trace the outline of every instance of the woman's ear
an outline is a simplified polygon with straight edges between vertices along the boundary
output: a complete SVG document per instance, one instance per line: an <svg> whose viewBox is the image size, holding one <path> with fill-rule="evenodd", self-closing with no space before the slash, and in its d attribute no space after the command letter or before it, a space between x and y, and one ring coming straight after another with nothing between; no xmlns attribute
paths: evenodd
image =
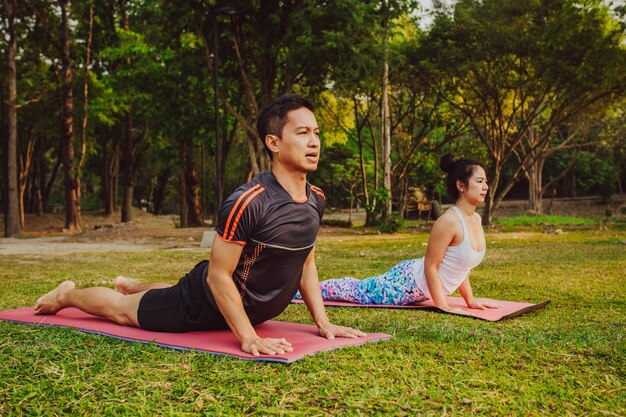
<svg viewBox="0 0 626 417"><path fill-rule="evenodd" d="M464 185L462 181L461 180L457 180L456 182L456 186L459 192L464 192Z"/></svg>
<svg viewBox="0 0 626 417"><path fill-rule="evenodd" d="M268 148L272 153L276 154L279 150L278 145L279 137L271 134L267 134L265 138L265 142Z"/></svg>

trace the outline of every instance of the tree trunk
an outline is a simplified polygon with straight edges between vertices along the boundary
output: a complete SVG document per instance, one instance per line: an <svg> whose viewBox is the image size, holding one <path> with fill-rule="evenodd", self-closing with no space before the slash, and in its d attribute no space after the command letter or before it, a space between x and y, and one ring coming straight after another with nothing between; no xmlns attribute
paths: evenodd
<svg viewBox="0 0 626 417"><path fill-rule="evenodd" d="M361 132L361 129L357 129L357 144L359 152L359 162L361 177L364 200L364 204L366 212L366 218L365 225L369 226L375 223L375 214L374 216L375 201L371 202L370 201L367 179L367 175L363 150L363 140ZM358 101L356 97L353 100L354 106L355 120L358 124Z"/></svg>
<svg viewBox="0 0 626 417"><path fill-rule="evenodd" d="M111 156L109 150L108 138L104 138L100 137L102 141L102 159L103 163L102 168L101 175L103 187L103 199L104 211L105 215L110 216L112 215L112 208L110 204L111 198L111 188L109 170L109 165Z"/></svg>
<svg viewBox="0 0 626 417"><path fill-rule="evenodd" d="M135 179L134 176L134 148L132 131L133 125L133 120L129 104L129 109L126 111L124 119L124 131L122 147L121 165L123 176L123 197L121 219L122 223L128 222L132 220L132 214L131 210L132 206ZM120 11L121 15L121 27L127 31L129 28L128 16L126 9L127 0L119 0ZM131 59L126 57L125 64L130 66Z"/></svg>
<svg viewBox="0 0 626 417"><path fill-rule="evenodd" d="M179 148L179 199L180 221L180 227L185 228L189 226L188 217L188 210L186 198L187 193L186 189L185 172L185 147L183 142L181 141Z"/></svg>
<svg viewBox="0 0 626 417"><path fill-rule="evenodd" d="M19 193L20 221L20 225L21 229L24 229L25 221L25 198L24 198L28 183L28 179L30 168L32 162L36 141L35 137L31 137L28 141L26 151L23 158L20 154L20 164L18 185Z"/></svg>
<svg viewBox="0 0 626 417"><path fill-rule="evenodd" d="M17 87L16 83L17 71L16 65L17 41L15 23L15 17L17 6L17 0L3 0L4 6L7 12L9 25L8 64L8 87L9 92L8 119L8 142L6 158L7 170L7 199L4 203L5 207L5 237L11 237L17 235L21 232L18 187L17 140Z"/></svg>
<svg viewBox="0 0 626 417"><path fill-rule="evenodd" d="M409 180L408 176L401 179L398 187L400 191L398 199L398 216L401 220L406 218L406 201L408 193L409 184Z"/></svg>
<svg viewBox="0 0 626 417"><path fill-rule="evenodd" d="M187 223L188 227L197 227L203 225L202 214L199 191L199 182L193 158L193 152L189 152L189 148L185 147L184 154L185 186L185 198L188 212L187 219Z"/></svg>
<svg viewBox="0 0 626 417"><path fill-rule="evenodd" d="M382 123L382 146L383 158L382 162L383 166L383 186L386 196L385 206L382 213L384 219L388 218L392 213L391 167L391 125L388 93L389 81L388 47L387 42L387 21L385 20L383 24L384 28L383 43L383 68L382 91L381 119Z"/></svg>
<svg viewBox="0 0 626 417"><path fill-rule="evenodd" d="M269 157L265 149L264 145L261 144L260 149L257 150L258 165L261 171L262 172L267 171L271 169L271 162ZM258 144L261 142L255 138L255 142Z"/></svg>
<svg viewBox="0 0 626 417"><path fill-rule="evenodd" d="M154 200L153 209L153 213L156 215L162 214L163 204L165 192L165 188L170 178L171 174L170 170L171 169L167 168L157 176L156 183L157 181L156 187L154 191L154 195L153 200Z"/></svg>
<svg viewBox="0 0 626 417"><path fill-rule="evenodd" d="M119 146L119 142L117 139L117 132L114 132L111 140L112 149L109 149L109 138L103 138L103 162L104 168L103 172L104 182L104 208L106 216L112 216L117 210L117 187L119 175L120 155Z"/></svg>
<svg viewBox="0 0 626 417"><path fill-rule="evenodd" d="M36 195L35 198L35 210L38 216L42 216L45 211L47 203L47 196L45 196L46 187L46 173L45 169L46 165L45 156L45 137L43 134L37 142L36 160L35 165L36 177L37 179L35 183L36 188L34 191Z"/></svg>
<svg viewBox="0 0 626 417"><path fill-rule="evenodd" d="M529 183L529 209L532 213L539 214L543 214L542 199L543 194L542 175L545 160L544 158L540 158L528 167L525 175Z"/></svg>
<svg viewBox="0 0 626 417"><path fill-rule="evenodd" d="M249 154L250 166L252 170L253 175L256 175L261 172L259 167L256 148L255 143L257 140L256 136L249 133L246 135L248 144Z"/></svg>
<svg viewBox="0 0 626 417"><path fill-rule="evenodd" d="M226 173L228 158L234 142L237 135L238 127L238 122L235 118L232 128L230 132L227 132L225 129L222 135L223 140L222 149L222 158L220 166L221 171L222 189L223 191L223 185ZM204 201L201 201L202 205L204 205ZM219 206L217 209L219 210Z"/></svg>
<svg viewBox="0 0 626 417"><path fill-rule="evenodd" d="M134 151L132 132L132 117L129 111L125 115L123 140L122 149L121 164L123 179L123 197L121 217L121 222L123 223L132 221L132 213L131 211L133 198L135 177L134 179L134 164L133 149Z"/></svg>
<svg viewBox="0 0 626 417"><path fill-rule="evenodd" d="M5 108L4 110L5 103L4 86L2 82L0 82L0 138L2 139L0 142L0 171L3 175L0 185L0 205L3 215L5 230L6 228L6 221L7 217L6 214L8 185L7 178L7 169L6 160L8 140L8 128L6 124L5 113Z"/></svg>
<svg viewBox="0 0 626 417"><path fill-rule="evenodd" d="M44 192L42 197L42 201L44 212L49 212L50 210L48 203L50 194L60 167L61 167L62 161L61 155L60 146L59 147L58 156L54 167L49 179L45 183L45 177L44 179L45 185Z"/></svg>
<svg viewBox="0 0 626 417"><path fill-rule="evenodd" d="M89 31L86 46L86 54L84 66L83 93L84 102L83 107L83 114L81 126L81 139L80 152L76 169L76 185L75 189L77 202L78 201L80 205L81 195L81 180L82 168L85 160L86 152L87 129L88 117L89 87L89 70L91 47L93 36L93 6L91 6L89 10Z"/></svg>
<svg viewBox="0 0 626 417"><path fill-rule="evenodd" d="M498 189L499 181L500 183L501 171L502 169L498 160L492 158L493 174L492 178L490 182L490 188L489 192L486 197L484 209L482 217L482 224L486 226L491 225L494 212L495 191Z"/></svg>
<svg viewBox="0 0 626 417"><path fill-rule="evenodd" d="M65 224L65 229L71 233L80 232L81 215L77 175L74 158L73 106L72 78L69 31L67 12L67 0L60 0L59 4L61 8L61 38L63 85L62 86L62 114L61 151L63 164L65 197L65 211L66 215Z"/></svg>

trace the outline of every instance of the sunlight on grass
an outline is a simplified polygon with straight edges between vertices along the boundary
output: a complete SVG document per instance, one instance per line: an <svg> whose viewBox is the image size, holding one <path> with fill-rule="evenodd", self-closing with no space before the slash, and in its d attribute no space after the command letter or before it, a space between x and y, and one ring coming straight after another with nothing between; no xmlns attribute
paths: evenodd
<svg viewBox="0 0 626 417"><path fill-rule="evenodd" d="M625 370L626 358L626 294L624 276L626 269L626 232L610 227L606 230L566 231L559 236L530 231L487 232L488 252L484 263L471 274L476 295L520 301L553 300L548 308L498 324L422 311L336 308L327 310L333 322L394 335L390 341L326 352L289 365L248 362L196 352L183 352L86 334L69 329L41 328L0 322L0 415L343 415L617 415L626 414ZM60 256L29 255L0 257L0 309L30 306L38 296L66 278L74 279L79 286L108 284L117 273L149 280L176 280L199 260L197 252L156 251L145 253L107 253ZM360 278L383 272L400 260L423 256L427 233L392 235L321 235L315 259L322 278L352 275ZM305 306L291 305L278 320L312 323Z"/></svg>
<svg viewBox="0 0 626 417"><path fill-rule="evenodd" d="M529 215L522 215L518 216L510 217L500 219L496 218L494 220L494 224L506 226L543 225L594 225L599 223L599 219L590 218L559 215L539 215L535 216Z"/></svg>

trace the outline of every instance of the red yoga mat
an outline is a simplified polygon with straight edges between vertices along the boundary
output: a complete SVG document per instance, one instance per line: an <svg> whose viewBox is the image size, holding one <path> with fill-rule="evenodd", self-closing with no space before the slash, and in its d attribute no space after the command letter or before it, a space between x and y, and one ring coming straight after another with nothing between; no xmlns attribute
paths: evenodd
<svg viewBox="0 0 626 417"><path fill-rule="evenodd" d="M0 320L19 323L73 328L82 331L125 340L152 343L165 347L182 350L196 350L218 355L226 355L247 360L267 361L287 363L295 362L305 356L349 346L357 346L370 342L391 339L391 335L380 333L371 333L364 337L353 339L339 337L329 340L319 336L316 326L275 321L269 321L254 328L260 337L284 337L293 345L293 351L275 355L263 355L255 357L240 350L240 345L230 330L212 331L200 331L181 333L154 332L116 324L107 320L83 312L75 308L66 308L54 315L37 316L32 308L21 308L16 310L0 311Z"/></svg>
<svg viewBox="0 0 626 417"><path fill-rule="evenodd" d="M460 308L467 312L470 317L495 322L525 314L544 307L551 302L548 299L537 304L518 302L495 300L484 298L477 298L478 301L492 301L490 302L501 304L503 308L482 310L468 308L464 300L460 297L447 297L448 305L452 307ZM433 311L444 312L437 308L431 300L412 305L397 305L375 304L357 304L349 302L324 300L324 305L328 306L345 307L378 308L424 309ZM295 298L292 303L303 303L303 301Z"/></svg>

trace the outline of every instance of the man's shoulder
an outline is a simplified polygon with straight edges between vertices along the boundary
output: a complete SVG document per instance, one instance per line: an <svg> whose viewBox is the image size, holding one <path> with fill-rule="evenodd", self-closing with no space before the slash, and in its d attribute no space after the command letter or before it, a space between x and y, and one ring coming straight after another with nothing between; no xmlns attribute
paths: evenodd
<svg viewBox="0 0 626 417"><path fill-rule="evenodd" d="M237 188L224 202L222 208L222 215L241 217L245 211L246 212L255 211L258 215L258 207L262 206L263 197L266 192L266 187L259 183L253 180Z"/></svg>
<svg viewBox="0 0 626 417"><path fill-rule="evenodd" d="M325 193L324 192L321 188L314 185L310 183L308 183L308 185L312 194L313 195L320 199L321 201L325 203L326 199Z"/></svg>
<svg viewBox="0 0 626 417"><path fill-rule="evenodd" d="M243 195L247 195L254 194L258 195L264 192L268 187L268 183L266 177L262 173L257 175L248 182L244 184L239 186L226 200L235 200L235 201Z"/></svg>

